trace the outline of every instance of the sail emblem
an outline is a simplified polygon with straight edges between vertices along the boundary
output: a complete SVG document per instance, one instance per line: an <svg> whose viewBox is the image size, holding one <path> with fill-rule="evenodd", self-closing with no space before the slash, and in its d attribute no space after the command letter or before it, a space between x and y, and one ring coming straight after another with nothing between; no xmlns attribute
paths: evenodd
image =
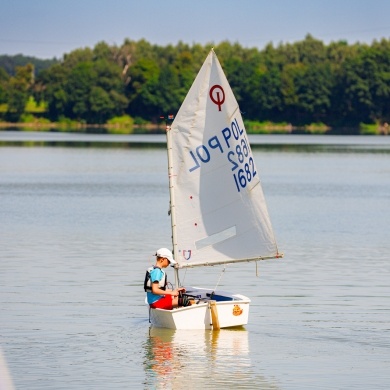
<svg viewBox="0 0 390 390"><path fill-rule="evenodd" d="M233 310L233 312L232 312L234 316L238 316L242 314L243 313L243 309L240 309L242 308L238 305L234 305Z"/></svg>
<svg viewBox="0 0 390 390"><path fill-rule="evenodd" d="M212 87L211 88L209 93L211 101L218 106L219 111L221 111L221 107L222 105L225 101L225 93L223 89L220 85L215 85ZM214 92L215 90L215 94Z"/></svg>
<svg viewBox="0 0 390 390"><path fill-rule="evenodd" d="M189 260L190 259L192 254L192 250L183 250L182 254L185 260Z"/></svg>

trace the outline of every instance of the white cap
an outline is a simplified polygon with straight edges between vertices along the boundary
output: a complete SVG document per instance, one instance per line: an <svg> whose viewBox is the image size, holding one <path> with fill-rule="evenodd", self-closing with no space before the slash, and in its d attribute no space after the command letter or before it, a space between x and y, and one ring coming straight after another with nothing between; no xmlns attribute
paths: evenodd
<svg viewBox="0 0 390 390"><path fill-rule="evenodd" d="M171 265L175 265L176 263L176 262L173 258L172 252L169 249L165 248L161 248L157 250L156 255L158 257L167 258Z"/></svg>

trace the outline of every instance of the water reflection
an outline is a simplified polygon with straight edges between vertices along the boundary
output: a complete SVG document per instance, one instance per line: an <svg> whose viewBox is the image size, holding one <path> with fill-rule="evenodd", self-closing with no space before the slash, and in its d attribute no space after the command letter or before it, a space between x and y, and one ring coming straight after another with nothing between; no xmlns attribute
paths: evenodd
<svg viewBox="0 0 390 390"><path fill-rule="evenodd" d="M130 134L126 135L120 134L98 134L63 132L21 131L0 131L0 147L21 146L27 147L38 146L60 147L99 148L133 148L166 147L166 134ZM291 135L268 135L250 134L249 138L252 148L267 151L302 152L311 152L364 153L390 153L390 137L347 135L305 135L301 134Z"/></svg>
<svg viewBox="0 0 390 390"><path fill-rule="evenodd" d="M7 363L3 354L1 347L0 348L0 389L3 390L14 390L14 387Z"/></svg>
<svg viewBox="0 0 390 390"><path fill-rule="evenodd" d="M174 330L150 327L145 344L145 355L144 363L146 382L146 388L167 389L197 388L218 389L226 387L245 388L277 389L278 386L267 380L254 371L250 358L250 351L248 339L248 332L243 328L225 329L218 331L190 330Z"/></svg>

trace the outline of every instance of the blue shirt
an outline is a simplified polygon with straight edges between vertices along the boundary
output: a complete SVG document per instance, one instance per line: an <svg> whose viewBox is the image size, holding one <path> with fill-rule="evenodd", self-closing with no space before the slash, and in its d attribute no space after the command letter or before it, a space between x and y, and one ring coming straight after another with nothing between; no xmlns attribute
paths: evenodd
<svg viewBox="0 0 390 390"><path fill-rule="evenodd" d="M160 282L161 278L165 278L165 272L160 269L161 268L155 267L150 273L150 280L152 285L155 282ZM148 304L152 304L154 303L163 297L163 295L158 295L148 291L147 294L147 298Z"/></svg>

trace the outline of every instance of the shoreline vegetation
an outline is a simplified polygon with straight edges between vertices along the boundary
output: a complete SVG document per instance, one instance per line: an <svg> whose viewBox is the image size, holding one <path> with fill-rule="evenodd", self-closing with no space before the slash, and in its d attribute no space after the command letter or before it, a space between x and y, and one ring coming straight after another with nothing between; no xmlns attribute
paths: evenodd
<svg viewBox="0 0 390 390"><path fill-rule="evenodd" d="M160 123L156 124L148 123L134 124L132 120L121 120L103 124L91 124L67 120L59 122L52 122L45 120L34 118L34 120L27 122L0 122L0 130L35 131L50 132L48 131L82 133L115 134L161 134L165 133L165 123ZM248 134L333 134L356 135L390 135L390 126L386 123L382 125L378 124L362 124L357 128L333 128L321 123L308 125L301 127L286 123L280 123L247 121L243 120Z"/></svg>
<svg viewBox="0 0 390 390"><path fill-rule="evenodd" d="M326 44L308 34L302 41L275 46L271 43L262 49L242 47L239 43L224 42L202 45L179 42L176 46L157 46L144 40L134 41L126 38L121 45L110 45L103 41L90 48L79 48L49 62L29 57L0 55L0 121L5 123L0 127L26 130L116 133L123 134L164 132L164 123L160 116L176 113L192 84L208 52L214 48L240 106L245 108L243 119L248 133L263 134L389 134L390 112L390 85L389 80L390 40L383 38L368 44L349 44L345 40Z"/></svg>
<svg viewBox="0 0 390 390"><path fill-rule="evenodd" d="M154 123L139 117L134 118L127 114L113 117L105 123L92 124L82 120L76 120L61 116L58 121L51 121L44 116L47 112L47 104L43 103L37 103L33 96L30 96L24 108L24 112L20 117L18 122L1 121L0 116L0 130L5 130L55 132L62 132L100 134L164 134L166 126L164 119ZM388 123L361 123L355 127L331 127L321 122L308 124L303 126L298 126L285 122L280 122L249 120L244 118L244 124L248 134L312 134L367 135L390 135L390 127ZM0 104L0 114L5 114L8 108L7 104Z"/></svg>

